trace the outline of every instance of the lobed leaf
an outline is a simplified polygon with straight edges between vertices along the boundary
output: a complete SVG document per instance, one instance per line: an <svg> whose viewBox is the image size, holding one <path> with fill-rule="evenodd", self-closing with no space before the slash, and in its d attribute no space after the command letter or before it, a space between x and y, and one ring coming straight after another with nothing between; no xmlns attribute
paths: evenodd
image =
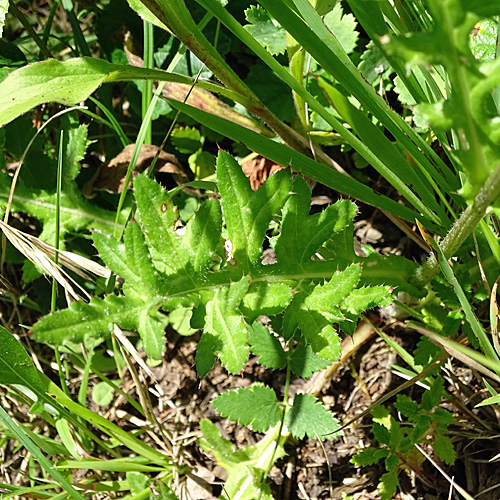
<svg viewBox="0 0 500 500"><path fill-rule="evenodd" d="M159 360L163 351L163 340L161 347L157 339L161 322L159 317L146 319L143 317L155 309L156 303L148 304L139 298L110 295L103 299L93 298L88 304L82 301L74 302L69 308L44 317L32 327L33 338L39 341L61 346L68 341L75 343L83 342L88 338L104 339L112 332L115 323L120 325L123 329L138 330L143 340L146 354ZM155 321L158 326L152 326Z"/></svg>
<svg viewBox="0 0 500 500"><path fill-rule="evenodd" d="M257 432L264 432L279 422L281 417L281 411L280 404L273 389L260 383L255 383L249 388L243 388L220 395L213 400L213 407L224 416L243 425L250 425Z"/></svg>
<svg viewBox="0 0 500 500"><path fill-rule="evenodd" d="M217 161L217 177L223 211L233 255L236 263L245 266L254 261L261 255L264 238L272 217L280 213L283 206L290 193L291 185L291 176L289 170L282 170L269 177L263 185L255 192L251 189L249 179L245 176L236 160L224 151L220 151Z"/></svg>
<svg viewBox="0 0 500 500"><path fill-rule="evenodd" d="M293 194L289 197L283 210L283 219L281 227L281 232L277 239L274 247L278 260L283 263L287 262L299 264L309 261L314 254L333 234L345 229L356 215L356 207L353 203L346 200L341 200L320 213L310 216L311 191L302 177L297 176L293 179L292 190Z"/></svg>
<svg viewBox="0 0 500 500"><path fill-rule="evenodd" d="M136 221L130 221L125 230L123 245L109 235L99 232L94 232L93 237L95 245L101 257L110 269L125 280L124 291L126 295L141 297L150 300L162 294L162 283L152 264L142 231Z"/></svg>
<svg viewBox="0 0 500 500"><path fill-rule="evenodd" d="M248 359L249 347L247 343L248 339L248 329L238 308L250 284L250 278L244 277L239 281L217 289L212 300L207 304L204 330L202 338L207 334L214 339L210 344L227 370L232 373L239 373Z"/></svg>

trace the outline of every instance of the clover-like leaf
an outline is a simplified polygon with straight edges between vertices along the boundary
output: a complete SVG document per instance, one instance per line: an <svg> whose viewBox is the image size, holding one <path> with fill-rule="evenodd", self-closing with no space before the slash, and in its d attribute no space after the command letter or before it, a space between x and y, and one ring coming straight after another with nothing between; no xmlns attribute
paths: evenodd
<svg viewBox="0 0 500 500"><path fill-rule="evenodd" d="M339 422L333 416L314 396L307 394L297 394L294 399L292 406L286 415L285 422L289 429L296 438L301 439L306 435L310 438L321 439L334 439L340 426Z"/></svg>
<svg viewBox="0 0 500 500"><path fill-rule="evenodd" d="M270 388L261 383L255 383L249 388L241 388L234 391L230 391L215 398L212 404L221 415L239 423L243 425L250 425L256 432L264 432L271 427L277 424L281 417L281 411L280 404L274 391Z"/></svg>
<svg viewBox="0 0 500 500"><path fill-rule="evenodd" d="M290 368L294 374L305 379L311 377L313 373L327 367L330 363L314 353L310 345L299 344L292 353L290 360Z"/></svg>
<svg viewBox="0 0 500 500"><path fill-rule="evenodd" d="M244 28L272 54L276 55L284 53L286 46L286 32L277 22L272 20L267 12L261 6L252 6L244 12L247 20L250 24L244 26Z"/></svg>

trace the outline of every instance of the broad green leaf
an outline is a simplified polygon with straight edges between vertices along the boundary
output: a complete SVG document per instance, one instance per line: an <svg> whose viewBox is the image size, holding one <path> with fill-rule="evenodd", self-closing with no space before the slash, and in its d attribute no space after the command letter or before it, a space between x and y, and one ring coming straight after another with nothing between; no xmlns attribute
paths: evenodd
<svg viewBox="0 0 500 500"><path fill-rule="evenodd" d="M250 278L244 276L241 280L230 285L217 289L213 299L207 304L204 333L215 337L216 352L223 365L230 373L239 373L247 360L249 351L248 340L248 328L238 308L250 284Z"/></svg>
<svg viewBox="0 0 500 500"><path fill-rule="evenodd" d="M387 427L377 422L373 423L372 431L375 438L379 444L389 446L391 438L390 431Z"/></svg>
<svg viewBox="0 0 500 500"><path fill-rule="evenodd" d="M292 190L293 194L289 197L283 210L283 218L280 234L276 241L275 248L277 257L280 262L290 262L298 264L309 261L314 254L333 234L345 229L356 215L356 207L353 203L346 200L342 200L328 207L323 211L315 215L309 216L311 200L311 191L302 177L296 176L293 181Z"/></svg>
<svg viewBox="0 0 500 500"><path fill-rule="evenodd" d="M140 80L172 81L180 83L191 83L189 78L171 74L163 71L136 67L127 65L114 64L101 59L86 57L82 57L61 62L53 59L31 64L10 73L6 79L0 83L0 127L38 105L49 102L55 102L68 106L77 104L85 100L104 82ZM219 87L211 85L212 90Z"/></svg>
<svg viewBox="0 0 500 500"><path fill-rule="evenodd" d="M452 413L445 409L437 406L432 414L432 420L437 423L444 426L450 425L455 422L455 418ZM475 405L478 406L480 405Z"/></svg>
<svg viewBox="0 0 500 500"><path fill-rule="evenodd" d="M218 254L223 255L222 244L222 216L220 204L217 199L213 198L204 202L193 217L189 221L186 228L185 237L188 241L191 247L192 253L192 258L190 265L195 273L200 273L205 272L214 263L215 259Z"/></svg>
<svg viewBox="0 0 500 500"><path fill-rule="evenodd" d="M302 302L300 296L293 299L291 306L296 301L295 311L292 309L295 313L296 320L305 338L311 345L314 352L318 352L327 347L328 343L317 335L328 325L333 322L343 321L345 318L345 313L341 310L342 301L353 291L361 276L361 267L357 264L353 264L343 271L337 271L330 280L321 285L317 285L310 293L306 295Z"/></svg>
<svg viewBox="0 0 500 500"><path fill-rule="evenodd" d="M114 396L114 388L109 385L108 383L103 381L95 385L92 390L92 400L97 404L102 406L106 406L110 404L113 400Z"/></svg>
<svg viewBox="0 0 500 500"><path fill-rule="evenodd" d="M292 297L292 291L291 287L284 283L274 282L257 282L251 284L248 291L243 299L240 309L246 318L248 322L254 321L258 316L262 315L270 317L281 313L288 305L291 301Z"/></svg>
<svg viewBox="0 0 500 500"><path fill-rule="evenodd" d="M445 393L444 388L444 383L442 377L436 377L432 383L430 389L426 390L422 396L422 407L424 410L429 411L440 404L442 398Z"/></svg>
<svg viewBox="0 0 500 500"><path fill-rule="evenodd" d="M222 394L215 398L212 403L214 407L221 415L239 423L242 425L250 425L255 432L264 432L279 422L281 417L281 411L280 404L273 389L260 383L255 383L249 388L242 388Z"/></svg>
<svg viewBox="0 0 500 500"><path fill-rule="evenodd" d="M136 221L130 221L124 233L124 244L120 243L114 238L104 233L94 232L93 237L95 245L101 257L110 269L125 280L124 291L126 295L143 297L147 300L151 300L155 297L161 295L162 288L158 274L154 269L142 232Z"/></svg>
<svg viewBox="0 0 500 500"><path fill-rule="evenodd" d="M326 360L320 357L314 353L310 345L299 344L292 353L290 360L290 370L296 375L303 378L310 378L313 374L315 372L327 367L330 363Z"/></svg>
<svg viewBox="0 0 500 500"><path fill-rule="evenodd" d="M196 368L199 376L203 377L207 375L214 365L217 359L216 353L221 344L218 340L216 336L206 331L204 331L197 345L195 361Z"/></svg>
<svg viewBox="0 0 500 500"><path fill-rule="evenodd" d="M317 353L320 357L332 361L339 361L341 356L342 348L341 340L337 331L333 327L332 325L328 324L323 328L319 334L319 340L317 343L320 347Z"/></svg>
<svg viewBox="0 0 500 500"><path fill-rule="evenodd" d="M164 352L165 343L164 326L154 314L145 305L139 316L136 328L141 336L146 354L154 359L160 360ZM153 311L155 310L154 306L157 304L153 304Z"/></svg>
<svg viewBox="0 0 500 500"><path fill-rule="evenodd" d="M36 394L45 393L45 388L40 380L39 373L25 350L12 334L2 327L0 327L0 384L16 384L26 387Z"/></svg>
<svg viewBox="0 0 500 500"><path fill-rule="evenodd" d="M243 27L263 46L273 55L283 54L286 48L286 31L269 17L267 12L259 6L252 6L245 11L246 20L251 23Z"/></svg>
<svg viewBox="0 0 500 500"><path fill-rule="evenodd" d="M338 435L339 423L333 416L314 396L307 394L297 394L294 399L293 403L285 418L285 423L295 438L302 439L306 434L308 438L318 439L333 439Z"/></svg>
<svg viewBox="0 0 500 500"><path fill-rule="evenodd" d="M394 406L401 414L408 418L411 418L415 416L418 410L418 403L414 401L409 397L405 395L397 395L397 401Z"/></svg>
<svg viewBox="0 0 500 500"><path fill-rule="evenodd" d="M245 266L259 258L262 252L262 246L271 218L280 213L284 203L289 195L291 187L291 176L289 170L282 170L268 178L264 184L255 192L251 189L249 179L245 176L236 160L227 153L221 150L217 162L217 177L221 198L221 202L227 227L228 237L231 243L231 251L236 263Z"/></svg>
<svg viewBox="0 0 500 500"><path fill-rule="evenodd" d="M249 341L253 355L260 356L259 363L270 369L283 369L286 365L286 354L278 338L273 335L265 326L258 322L254 322L250 334Z"/></svg>

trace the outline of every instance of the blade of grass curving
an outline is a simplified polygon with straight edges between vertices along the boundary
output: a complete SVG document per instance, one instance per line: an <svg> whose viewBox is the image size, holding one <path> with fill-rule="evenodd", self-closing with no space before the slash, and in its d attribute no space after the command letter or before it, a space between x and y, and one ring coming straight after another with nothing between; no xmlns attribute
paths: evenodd
<svg viewBox="0 0 500 500"><path fill-rule="evenodd" d="M378 169L391 171L393 167L383 163L379 157L357 137L352 133L304 88L290 73L288 69L284 67L275 59L217 2L213 0L196 0L204 7L214 13L217 18L244 43L265 63L273 70L277 76L281 79L307 103L311 109L317 113L332 126L335 131L341 135L343 139L359 152L362 157L370 164L374 165ZM425 192L418 195L425 196L425 208L423 212L427 218L446 228L449 224L448 220L433 214L429 208L437 204ZM369 87L370 91L365 91L365 99L377 99L382 101L385 112L395 115L369 85L365 83L359 72L352 64L346 54L346 60L339 65L343 68L346 61L353 68L351 72L357 72L356 80L361 79L363 83L363 90L365 85ZM292 25L303 31L311 31L301 22L292 21ZM411 198L415 197L407 188L404 193ZM329 51L322 41L317 39L318 43L322 45L324 51ZM445 180L440 177L443 187L448 185ZM278 10L286 9L283 4ZM349 82L342 82L347 86ZM333 38L329 32L329 38ZM291 33L295 38L295 33Z"/></svg>
<svg viewBox="0 0 500 500"><path fill-rule="evenodd" d="M235 141L242 143L251 149L281 165L290 165L293 170L300 172L340 192L366 203L388 211L406 220L413 222L416 218L423 221L426 226L438 233L442 233L442 228L409 208L402 205L387 197L377 194L367 186L353 179L341 174L286 146L277 143L263 136L222 118L173 100L168 100L173 107L180 110L200 123Z"/></svg>
<svg viewBox="0 0 500 500"><path fill-rule="evenodd" d="M143 20L144 33L143 54L144 67L148 69L154 69L154 39L153 24ZM147 115L150 104L153 98L153 82L150 80L142 82L142 120L144 121ZM147 144L152 144L152 119L146 120L147 128L145 132L144 143Z"/></svg>
<svg viewBox="0 0 500 500"><path fill-rule="evenodd" d="M28 451L46 472L49 475L74 499L82 500L86 500L67 480L59 471L54 468L52 463L43 455L40 449L23 430L23 427L11 418L0 405L0 421L6 429L8 429L12 434Z"/></svg>
<svg viewBox="0 0 500 500"><path fill-rule="evenodd" d="M123 147L125 147L131 143L131 142L126 135L123 129L117 120L115 116L103 103L91 96L88 98L98 107L99 107L108 119L110 124L109 126L116 132L122 143Z"/></svg>
<svg viewBox="0 0 500 500"><path fill-rule="evenodd" d="M151 124L152 116L156 103L163 89L165 82L162 82L158 87L150 102L137 136L131 160L130 161L125 178L123 189L120 196L116 212L115 223L115 227L112 234L116 237L119 236L117 232L121 210L129 187L130 181L138 159L142 145L143 145L149 128Z"/></svg>

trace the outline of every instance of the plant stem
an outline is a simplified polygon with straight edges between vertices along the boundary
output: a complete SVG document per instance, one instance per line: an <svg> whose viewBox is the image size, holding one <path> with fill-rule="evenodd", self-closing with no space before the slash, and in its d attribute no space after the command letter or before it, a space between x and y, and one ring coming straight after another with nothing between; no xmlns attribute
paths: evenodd
<svg viewBox="0 0 500 500"><path fill-rule="evenodd" d="M488 209L500 195L500 166L497 167L488 178L475 197L472 205L467 208L455 222L450 230L440 245L441 250L447 259L451 258L484 217ZM417 286L423 286L430 282L435 275L438 274L440 267L433 253L431 254L425 263L416 270L410 282Z"/></svg>

